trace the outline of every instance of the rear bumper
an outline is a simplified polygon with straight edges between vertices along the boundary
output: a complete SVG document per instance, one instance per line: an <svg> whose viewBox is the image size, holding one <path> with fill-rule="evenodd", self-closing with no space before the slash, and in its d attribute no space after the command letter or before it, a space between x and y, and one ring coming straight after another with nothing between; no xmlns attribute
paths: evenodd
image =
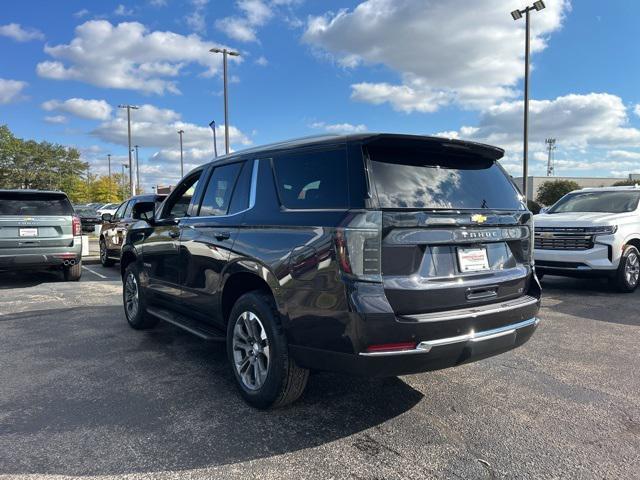
<svg viewBox="0 0 640 480"><path fill-rule="evenodd" d="M74 243L72 247L43 248L36 253L32 250L27 253L18 249L14 249L0 252L0 270L8 271L9 270L35 269L53 267L61 267L70 262L77 262L81 261L82 253L81 237L75 237Z"/></svg>
<svg viewBox="0 0 640 480"><path fill-rule="evenodd" d="M518 323L505 325L495 329L469 333L454 337L447 337L418 343L415 349L390 352L348 354L325 351L296 346L290 346L291 353L298 363L308 368L337 371L360 376L379 377L405 375L446 368L468 363L502 353L517 347L529 340L539 323L539 319L535 317Z"/></svg>

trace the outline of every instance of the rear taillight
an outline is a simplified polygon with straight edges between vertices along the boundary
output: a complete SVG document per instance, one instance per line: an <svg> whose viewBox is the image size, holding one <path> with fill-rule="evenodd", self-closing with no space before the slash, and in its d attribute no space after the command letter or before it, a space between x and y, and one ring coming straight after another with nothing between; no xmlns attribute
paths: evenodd
<svg viewBox="0 0 640 480"><path fill-rule="evenodd" d="M364 281L381 281L381 237L382 215L380 211L355 214L346 225L338 228L336 232L336 248L339 265L343 273Z"/></svg>
<svg viewBox="0 0 640 480"><path fill-rule="evenodd" d="M79 217L74 215L72 218L72 231L74 236L79 236L82 234L81 229L81 221Z"/></svg>

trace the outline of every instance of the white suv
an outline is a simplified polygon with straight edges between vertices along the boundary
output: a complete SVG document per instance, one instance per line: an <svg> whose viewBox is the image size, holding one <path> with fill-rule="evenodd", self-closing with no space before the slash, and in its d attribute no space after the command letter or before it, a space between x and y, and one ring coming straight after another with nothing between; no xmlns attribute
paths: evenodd
<svg viewBox="0 0 640 480"><path fill-rule="evenodd" d="M640 212L639 207L640 189L637 185L626 187L587 188L571 192L563 197L550 208L534 217L535 230L535 266L539 279L545 274L571 276L608 276L621 292L633 292L637 287L640 274Z"/></svg>

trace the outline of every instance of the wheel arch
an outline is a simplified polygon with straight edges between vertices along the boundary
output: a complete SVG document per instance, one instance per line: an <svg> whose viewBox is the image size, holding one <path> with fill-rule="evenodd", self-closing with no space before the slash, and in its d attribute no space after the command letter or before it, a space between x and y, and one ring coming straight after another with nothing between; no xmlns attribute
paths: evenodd
<svg viewBox="0 0 640 480"><path fill-rule="evenodd" d="M133 248L127 248L123 247L121 254L120 263L120 269L121 277L123 277L126 269L129 265L137 260L137 254Z"/></svg>

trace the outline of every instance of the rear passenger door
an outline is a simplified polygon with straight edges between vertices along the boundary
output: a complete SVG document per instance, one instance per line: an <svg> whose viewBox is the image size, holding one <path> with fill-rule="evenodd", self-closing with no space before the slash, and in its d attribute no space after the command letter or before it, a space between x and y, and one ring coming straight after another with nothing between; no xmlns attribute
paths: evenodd
<svg viewBox="0 0 640 480"><path fill-rule="evenodd" d="M104 223L102 228L103 236L105 240L105 244L110 256L113 255L115 251L119 250L121 247L120 239L117 232L118 224L121 221L130 202L125 201L121 204L113 215L110 222Z"/></svg>
<svg viewBox="0 0 640 480"><path fill-rule="evenodd" d="M233 253L233 246L244 215L251 205L251 188L254 171L257 167L257 161L243 161L214 167L209 175L201 202L193 216L183 221L180 245L180 259L182 275L181 281L183 302L188 305L190 311L205 321L214 323L218 320L215 316L219 302L219 290L222 274Z"/></svg>

